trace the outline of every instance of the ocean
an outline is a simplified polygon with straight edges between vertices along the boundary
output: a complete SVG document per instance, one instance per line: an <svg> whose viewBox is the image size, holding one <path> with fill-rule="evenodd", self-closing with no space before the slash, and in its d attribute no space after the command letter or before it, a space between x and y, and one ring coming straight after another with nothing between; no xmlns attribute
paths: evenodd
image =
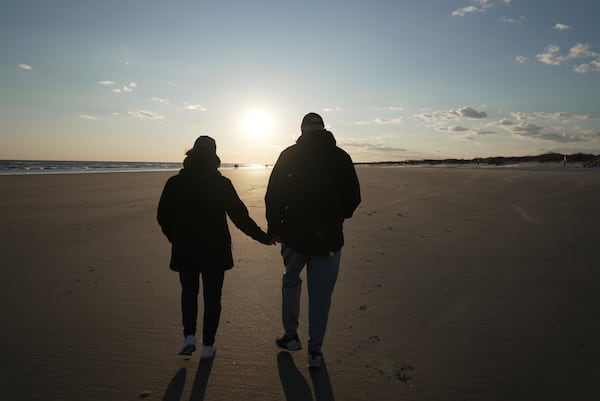
<svg viewBox="0 0 600 401"><path fill-rule="evenodd" d="M81 173L131 172L156 171L176 171L182 168L182 162L173 163L165 162L126 162L104 161L55 161L33 160L0 160L0 175L52 174ZM265 165L253 164L241 164L223 163L220 169L241 168L265 168Z"/></svg>

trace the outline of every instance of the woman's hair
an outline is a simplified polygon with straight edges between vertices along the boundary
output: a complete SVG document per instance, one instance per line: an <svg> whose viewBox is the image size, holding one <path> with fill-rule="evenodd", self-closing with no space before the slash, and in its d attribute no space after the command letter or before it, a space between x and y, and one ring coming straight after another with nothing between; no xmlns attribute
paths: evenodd
<svg viewBox="0 0 600 401"><path fill-rule="evenodd" d="M208 136L201 136L196 139L193 148L186 151L186 157L184 160L184 168L197 169L219 169L221 162L216 153L216 143L214 139Z"/></svg>

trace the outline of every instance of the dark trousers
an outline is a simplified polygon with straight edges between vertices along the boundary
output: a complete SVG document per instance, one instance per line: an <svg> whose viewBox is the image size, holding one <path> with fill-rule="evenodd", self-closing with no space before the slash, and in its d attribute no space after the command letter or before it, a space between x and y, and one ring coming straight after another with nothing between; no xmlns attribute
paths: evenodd
<svg viewBox="0 0 600 401"><path fill-rule="evenodd" d="M218 328L221 312L221 298L224 279L224 271L218 271L216 272L179 272L182 291L181 296L182 321L184 329L184 336L191 335L196 335L196 330L198 310L198 301L200 274L202 274L204 308L203 323L203 345L212 345L215 340L215 336Z"/></svg>

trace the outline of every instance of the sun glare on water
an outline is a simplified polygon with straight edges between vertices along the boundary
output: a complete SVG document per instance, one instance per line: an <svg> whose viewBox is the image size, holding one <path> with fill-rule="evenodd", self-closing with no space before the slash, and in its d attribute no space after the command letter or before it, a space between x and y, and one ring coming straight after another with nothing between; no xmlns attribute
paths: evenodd
<svg viewBox="0 0 600 401"><path fill-rule="evenodd" d="M242 123L244 132L248 135L254 138L260 138L268 136L271 132L273 128L273 121L271 117L267 112L257 109L247 111L243 116Z"/></svg>

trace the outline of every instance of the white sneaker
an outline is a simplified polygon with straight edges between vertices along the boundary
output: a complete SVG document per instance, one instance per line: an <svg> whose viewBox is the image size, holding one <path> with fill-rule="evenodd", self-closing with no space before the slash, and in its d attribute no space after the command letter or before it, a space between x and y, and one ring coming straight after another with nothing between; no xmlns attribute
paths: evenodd
<svg viewBox="0 0 600 401"><path fill-rule="evenodd" d="M187 335L185 339L181 348L178 353L178 355L191 355L196 349L196 339L194 335Z"/></svg>
<svg viewBox="0 0 600 401"><path fill-rule="evenodd" d="M201 359L205 360L209 360L213 359L216 352L216 346L214 342L212 345L203 345L202 350L202 354Z"/></svg>

